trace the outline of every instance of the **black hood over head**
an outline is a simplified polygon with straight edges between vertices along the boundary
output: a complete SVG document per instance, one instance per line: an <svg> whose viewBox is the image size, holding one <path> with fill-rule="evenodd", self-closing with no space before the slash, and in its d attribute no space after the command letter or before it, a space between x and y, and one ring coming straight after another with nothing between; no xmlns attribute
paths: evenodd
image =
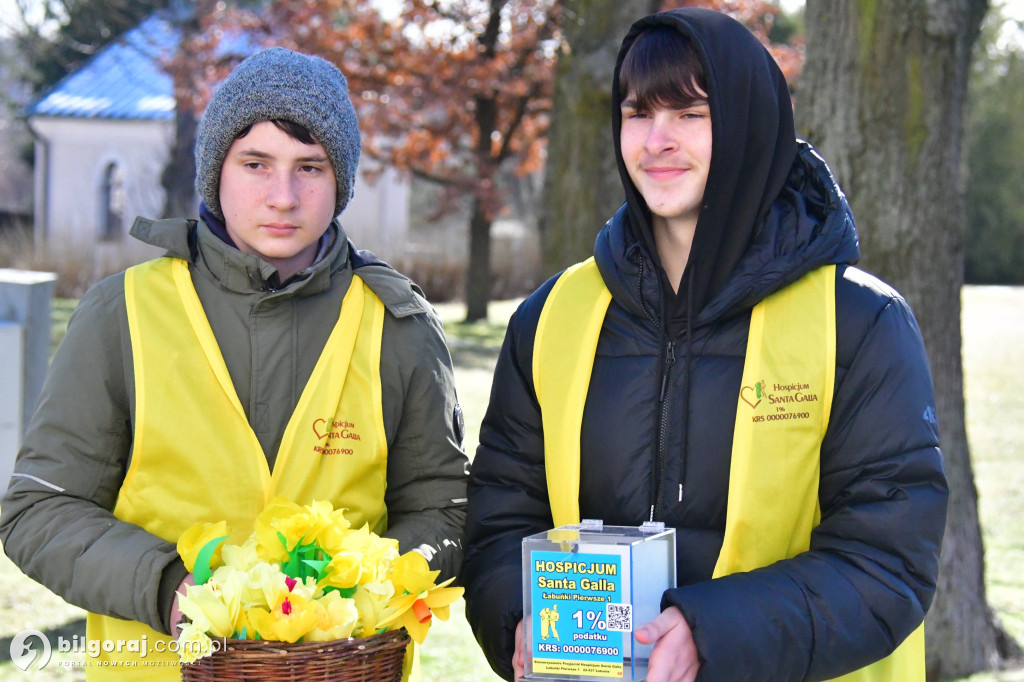
<svg viewBox="0 0 1024 682"><path fill-rule="evenodd" d="M623 41L616 64L612 86L612 124L617 163L625 191L629 223L659 267L668 304L664 312L670 321L695 318L704 305L721 289L747 249L758 226L785 185L798 151L789 88L781 71L767 50L746 27L725 14L706 9L685 8L649 16L634 23ZM618 81L623 59L637 36L646 29L661 25L672 27L691 40L700 58L707 84L712 126L712 155L706 188L686 270L676 295L669 286L655 246L650 210L628 175L623 159L620 143L621 115L620 106L624 93L619 92Z"/></svg>

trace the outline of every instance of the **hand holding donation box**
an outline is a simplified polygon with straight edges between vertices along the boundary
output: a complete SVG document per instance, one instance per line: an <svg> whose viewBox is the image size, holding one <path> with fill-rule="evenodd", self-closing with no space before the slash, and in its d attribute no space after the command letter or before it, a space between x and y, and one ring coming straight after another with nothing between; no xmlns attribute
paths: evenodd
<svg viewBox="0 0 1024 682"><path fill-rule="evenodd" d="M524 638L526 655L525 680L566 680L579 681L615 679L637 682L646 678L649 658L653 645L641 645L632 637L633 630L659 615L662 593L676 584L675 531L661 523L646 523L641 526L604 526L600 520L583 520L580 524L563 526L523 539Z"/></svg>

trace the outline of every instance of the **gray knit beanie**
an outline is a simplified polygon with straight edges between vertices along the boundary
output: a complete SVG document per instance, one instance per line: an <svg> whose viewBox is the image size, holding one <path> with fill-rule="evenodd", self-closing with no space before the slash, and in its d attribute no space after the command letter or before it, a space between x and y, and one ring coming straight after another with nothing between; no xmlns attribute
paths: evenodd
<svg viewBox="0 0 1024 682"><path fill-rule="evenodd" d="M335 216L340 214L353 194L355 175L361 148L357 118L349 97L346 79L339 69L324 59L276 47L254 54L238 65L216 90L197 128L195 150L196 172L196 190L209 209L218 217L224 219L219 200L220 173L227 151L240 132L259 122L278 119L290 121L304 126L324 148L332 165L337 183Z"/></svg>

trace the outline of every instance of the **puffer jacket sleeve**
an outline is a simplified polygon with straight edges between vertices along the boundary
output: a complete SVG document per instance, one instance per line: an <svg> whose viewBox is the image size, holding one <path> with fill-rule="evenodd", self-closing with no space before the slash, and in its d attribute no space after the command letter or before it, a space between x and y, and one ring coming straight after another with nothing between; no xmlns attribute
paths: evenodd
<svg viewBox="0 0 1024 682"><path fill-rule="evenodd" d="M462 564L468 460L462 449L463 422L456 394L452 362L446 345L441 324L426 302L419 299L423 312L402 317L386 316L383 334L381 368L385 423L389 430L387 485L385 500L388 512L387 536L397 539L403 552L416 549L427 557L433 570L440 570L439 581L456 576Z"/></svg>
<svg viewBox="0 0 1024 682"><path fill-rule="evenodd" d="M467 513L467 552L463 578L466 589L467 617L477 640L494 671L506 680L511 680L515 629L523 614L521 567L522 538L552 528L545 476L543 440L540 411L534 392L531 368L534 332L543 304L554 281L550 280L526 300L511 318L495 370L489 404L480 431L480 443L473 463L469 486L469 505Z"/></svg>
<svg viewBox="0 0 1024 682"><path fill-rule="evenodd" d="M126 369L132 365L121 275L99 283L85 295L70 320L67 332L51 365L37 407L26 434L2 506L0 532L5 552L19 568L68 602L92 612L140 621L166 634L170 600L185 571L174 546L134 525L117 520L112 513L130 456L132 434Z"/></svg>
<svg viewBox="0 0 1024 682"><path fill-rule="evenodd" d="M820 491L821 523L812 533L809 551L764 568L667 591L662 606L676 605L691 626L701 660L700 681L826 680L853 671L887 655L921 623L934 594L946 511L947 492L938 440L933 387L920 331L906 302L884 284L850 267L837 283L838 351L836 389L828 429L822 446Z"/></svg>

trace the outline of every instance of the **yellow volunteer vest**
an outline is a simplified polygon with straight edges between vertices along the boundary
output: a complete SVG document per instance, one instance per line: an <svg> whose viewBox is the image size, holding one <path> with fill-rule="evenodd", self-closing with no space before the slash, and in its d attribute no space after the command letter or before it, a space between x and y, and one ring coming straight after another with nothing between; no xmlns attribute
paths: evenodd
<svg viewBox="0 0 1024 682"><path fill-rule="evenodd" d="M759 568L809 549L810 532L820 520L818 489L820 473L820 448L830 415L835 369L835 266L829 266L818 269L761 302L753 309L734 429L725 535L713 577ZM548 492L555 527L579 523L580 436L583 413L599 335L611 297L592 258L566 270L551 290L538 322L533 355L533 375L536 394L541 407ZM846 682L925 682L924 635L923 624L886 659L837 679Z"/></svg>
<svg viewBox="0 0 1024 682"><path fill-rule="evenodd" d="M187 262L164 257L129 269L125 275L125 295L134 362L136 398L133 454L113 514L173 543L192 524L227 519L233 531L231 542L241 542L251 532L253 520L273 496L280 494L300 504L322 499L349 510L346 516L356 528L366 523L378 534L388 527L384 498L387 457L379 371L384 305L357 275L345 296L337 322L286 427L273 473L235 392L218 345L192 283ZM138 622L88 614L87 639L114 649L88 659L88 680L180 680L173 640Z"/></svg>

